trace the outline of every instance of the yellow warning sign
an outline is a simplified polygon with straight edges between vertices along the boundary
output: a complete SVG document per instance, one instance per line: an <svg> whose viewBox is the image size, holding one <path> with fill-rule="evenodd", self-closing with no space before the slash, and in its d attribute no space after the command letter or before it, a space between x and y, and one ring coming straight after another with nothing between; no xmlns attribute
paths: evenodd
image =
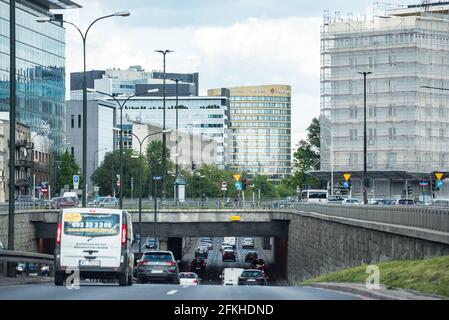
<svg viewBox="0 0 449 320"><path fill-rule="evenodd" d="M444 174L442 173L435 173L435 175L437 179L438 180L442 180L442 179L444 176Z"/></svg>
<svg viewBox="0 0 449 320"><path fill-rule="evenodd" d="M233 176L235 180L236 181L238 182L240 180L241 176L240 174L236 174Z"/></svg>
<svg viewBox="0 0 449 320"><path fill-rule="evenodd" d="M344 177L347 183L349 180L350 180L352 175L350 174L344 174Z"/></svg>

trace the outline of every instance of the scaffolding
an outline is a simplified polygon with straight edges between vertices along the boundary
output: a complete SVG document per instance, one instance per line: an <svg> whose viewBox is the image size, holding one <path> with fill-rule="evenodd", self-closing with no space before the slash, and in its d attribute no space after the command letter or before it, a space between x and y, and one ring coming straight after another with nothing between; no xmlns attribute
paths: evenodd
<svg viewBox="0 0 449 320"><path fill-rule="evenodd" d="M331 17L328 10L324 12L321 33L321 123L322 127L321 148L321 171L358 171L363 169L363 79L359 72L370 71L367 88L368 166L369 170L390 171L399 170L413 172L449 171L449 151L445 144L449 136L449 3L431 3L424 1L421 5L405 6L374 3L371 16L354 16L350 14L344 19L339 11ZM425 87L442 88L431 89Z"/></svg>

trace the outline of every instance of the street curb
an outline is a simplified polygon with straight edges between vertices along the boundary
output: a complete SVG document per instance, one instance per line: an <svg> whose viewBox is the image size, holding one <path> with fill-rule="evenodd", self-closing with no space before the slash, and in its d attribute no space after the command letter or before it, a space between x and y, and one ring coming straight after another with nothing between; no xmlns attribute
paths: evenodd
<svg viewBox="0 0 449 320"><path fill-rule="evenodd" d="M381 287L381 291L372 290L364 288L356 287L350 284L330 283L319 283L315 284L306 285L305 287L319 288L348 293L360 296L364 298L372 299L377 300L447 300L447 298L439 296L433 295L428 295L421 293L403 290L390 290L385 287Z"/></svg>
<svg viewBox="0 0 449 320"><path fill-rule="evenodd" d="M54 281L53 278L49 278L41 281L33 281L32 279L23 281L19 281L15 282L11 281L12 282L4 282L0 281L0 287L8 286L25 285L36 284L51 283Z"/></svg>

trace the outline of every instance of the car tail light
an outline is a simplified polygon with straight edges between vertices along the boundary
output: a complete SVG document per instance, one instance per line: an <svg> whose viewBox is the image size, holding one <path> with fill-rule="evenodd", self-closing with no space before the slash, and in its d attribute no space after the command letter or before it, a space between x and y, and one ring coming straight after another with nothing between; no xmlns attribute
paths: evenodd
<svg viewBox="0 0 449 320"><path fill-rule="evenodd" d="M57 228L56 240L56 244L59 245L61 244L61 239L62 227L61 223L58 223Z"/></svg>
<svg viewBox="0 0 449 320"><path fill-rule="evenodd" d="M122 246L126 244L127 232L126 224L122 224Z"/></svg>
<svg viewBox="0 0 449 320"><path fill-rule="evenodd" d="M177 263L172 261L166 263L171 266L176 266Z"/></svg>
<svg viewBox="0 0 449 320"><path fill-rule="evenodd" d="M193 282L196 286L198 284L198 280L196 279L195 278Z"/></svg>

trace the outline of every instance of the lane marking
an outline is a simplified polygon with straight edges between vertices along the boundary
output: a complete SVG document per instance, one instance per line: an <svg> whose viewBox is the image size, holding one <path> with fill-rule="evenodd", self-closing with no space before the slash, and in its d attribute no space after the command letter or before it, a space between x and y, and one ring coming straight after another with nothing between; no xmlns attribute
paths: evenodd
<svg viewBox="0 0 449 320"><path fill-rule="evenodd" d="M173 295L177 293L179 291L177 290L172 290L168 292L167 291L167 295Z"/></svg>

